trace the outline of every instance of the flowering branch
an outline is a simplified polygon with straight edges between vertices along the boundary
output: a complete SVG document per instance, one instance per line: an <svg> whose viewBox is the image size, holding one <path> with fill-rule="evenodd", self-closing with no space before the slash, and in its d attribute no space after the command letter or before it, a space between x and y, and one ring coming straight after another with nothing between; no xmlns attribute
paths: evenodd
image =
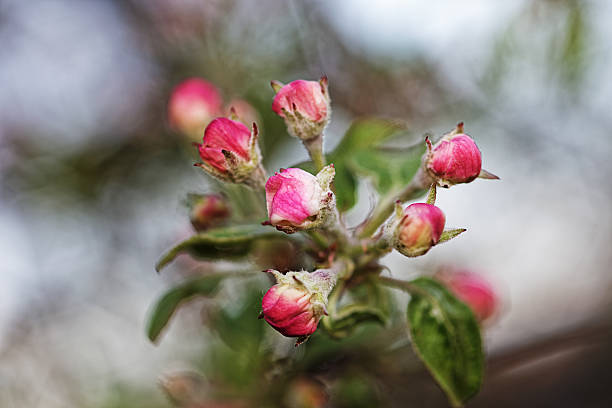
<svg viewBox="0 0 612 408"><path fill-rule="evenodd" d="M283 168L267 179L258 144L259 131L255 122L249 129L230 108L230 118L215 117L221 103L218 92L212 92L210 84L197 81L176 88L168 109L174 129L190 135L197 129L203 130L202 143L196 144L202 162L195 164L212 176L226 183L243 184L256 191L225 201L226 195L206 195L193 204L190 220L198 233L169 250L158 263L159 270L184 251L203 259L243 259L256 252L258 261L277 281L263 296L261 317L282 335L297 338L296 346L307 340L316 331L321 319L323 329L335 338L345 336L364 321L386 324L390 314L384 304L381 286L398 288L410 293L408 320L413 346L454 405L462 404L477 392L482 377L483 363L479 323L493 315L496 308L496 296L485 283L470 274L441 275L436 279L422 277L409 282L379 276L386 267L379 260L393 249L409 258L423 256L435 246L463 233L465 228L445 229L446 217L442 209L435 205L437 186L446 188L480 178L494 179L498 178L482 168L481 152L460 123L435 144L425 138L426 151L420 158L415 155L400 166L394 169L380 146L398 128L383 121L351 128L336 151L330 155L336 163L327 165L323 149L324 130L332 117L327 77L317 81L296 80L285 85L277 81L270 82L275 93L271 109L284 120L289 134L301 140L315 165L316 175L297 167ZM347 230L341 213L355 204L357 183L354 169L374 174L376 187L382 196L375 208L356 230ZM171 292L157 310L154 320L156 336L181 302L196 295L209 296L217 289L221 278L213 274L211 278L203 278ZM258 218L254 194L263 188L268 219L263 224L275 227L279 231L258 224L219 228L232 217L228 202L239 200L242 207L254 219ZM425 202L403 204L424 194L430 188ZM310 241L286 236L297 232L304 234ZM305 264L320 266L312 272L303 271ZM339 304L344 293L349 293L346 304ZM302 257L311 256L311 262L302 262ZM353 289L364 288L354 296Z"/></svg>

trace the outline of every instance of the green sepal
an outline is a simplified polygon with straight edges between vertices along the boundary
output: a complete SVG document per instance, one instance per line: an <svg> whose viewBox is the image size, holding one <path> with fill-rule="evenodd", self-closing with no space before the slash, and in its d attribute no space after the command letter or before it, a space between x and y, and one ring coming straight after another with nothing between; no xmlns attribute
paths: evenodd
<svg viewBox="0 0 612 408"><path fill-rule="evenodd" d="M443 231L438 242L438 244L446 242L456 237L467 230L467 229L463 228L460 228L456 229L450 229Z"/></svg>

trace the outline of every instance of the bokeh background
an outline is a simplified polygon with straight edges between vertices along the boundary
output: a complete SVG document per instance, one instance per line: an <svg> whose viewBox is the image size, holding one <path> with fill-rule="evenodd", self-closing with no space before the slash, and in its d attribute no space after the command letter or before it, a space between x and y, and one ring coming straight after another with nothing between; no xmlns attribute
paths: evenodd
<svg viewBox="0 0 612 408"><path fill-rule="evenodd" d="M502 312L485 332L489 361L484 388L470 406L611 406L612 321L610 294L612 287L611 137L612 121L612 3L606 0L418 1L129 0L87 1L53 0L0 0L0 407L162 407L170 405L157 383L162 372L197 368L214 336L204 330L199 307L183 309L157 347L148 341L143 328L150 305L183 272L187 259L158 275L153 266L161 251L191 232L183 197L210 189L206 176L191 165L194 159L189 142L168 128L164 107L172 86L188 76L200 76L219 86L226 100L243 97L260 112L267 169L275 169L307 158L298 141L287 137L282 121L272 114L270 80L314 79L328 75L334 111L326 147L331 148L355 117L374 116L406 120L413 135L444 133L462 120L483 151L484 167L502 177L500 182L479 181L440 192L438 202L451 226L467 226L469 232L413 262L391 255L387 261L394 277L405 278L449 264L476 270L495 284L503 301ZM369 380L356 372L343 389L356 400L336 397L331 406L446 406L445 398L421 367L402 377L401 369L387 387L367 386ZM364 187L360 204L348 216L353 224L369 210L371 194ZM226 291L225 302L239 302L240 291Z"/></svg>

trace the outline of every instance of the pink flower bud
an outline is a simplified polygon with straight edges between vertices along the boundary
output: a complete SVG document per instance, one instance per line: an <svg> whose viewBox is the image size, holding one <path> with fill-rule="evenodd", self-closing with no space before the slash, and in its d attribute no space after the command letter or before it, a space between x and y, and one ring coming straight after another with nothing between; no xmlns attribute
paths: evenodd
<svg viewBox="0 0 612 408"><path fill-rule="evenodd" d="M222 106L222 100L218 91L215 86L204 80L199 78L190 78L180 83L173 90L168 105L168 114L170 125L177 130L191 137L199 137L206 126L212 119L220 114Z"/></svg>
<svg viewBox="0 0 612 408"><path fill-rule="evenodd" d="M455 184L464 183L469 183L479 176L481 169L481 153L473 140L467 135L463 133L451 134L444 138L434 145L428 155L426 166L428 171L437 181L440 186L447 187Z"/></svg>
<svg viewBox="0 0 612 408"><path fill-rule="evenodd" d="M206 128L203 139L203 143L198 146L200 156L204 162L222 172L227 172L228 168L223 150L228 151L234 154L238 159L246 162L250 160L249 145L251 136L251 132L245 125L240 122L221 117L212 121Z"/></svg>
<svg viewBox="0 0 612 408"><path fill-rule="evenodd" d="M294 337L307 336L311 334L316 330L320 317L315 312L311 300L312 295L304 288L302 289L281 284L278 284L271 287L264 296L262 302L263 317L268 323L283 335L289 337Z"/></svg>
<svg viewBox="0 0 612 408"><path fill-rule="evenodd" d="M499 303L497 295L490 283L481 276L475 273L467 271L452 272L442 273L439 277L457 297L470 307L478 321L482 322L492 317L498 309Z"/></svg>
<svg viewBox="0 0 612 408"><path fill-rule="evenodd" d="M238 120L249 127L253 122L260 123L260 119L259 114L255 108L250 104L246 101L241 99L232 99L226 106L225 111L225 115L230 118L233 114L237 117L232 119Z"/></svg>
<svg viewBox="0 0 612 408"><path fill-rule="evenodd" d="M331 115L330 100L327 85L327 78L323 77L320 81L313 81L297 80L285 85L280 84L279 82L273 81L272 86L277 93L274 99L272 106L273 111L286 120L285 121L290 134L303 140L309 140L320 136L324 128L327 124Z"/></svg>
<svg viewBox="0 0 612 408"><path fill-rule="evenodd" d="M286 337L306 337L314 333L322 316L326 314L326 305L328 296L336 281L337 277L328 270L318 270L314 272L289 272L285 275L273 270L269 270L275 277L278 283L270 288L262 299L262 311L261 316L274 328Z"/></svg>
<svg viewBox="0 0 612 408"><path fill-rule="evenodd" d="M403 211L403 215L396 227L394 245L397 250L408 257L415 257L425 254L430 248L438 243L444 229L445 221L445 217L442 211L434 205L423 203L415 203L410 205Z"/></svg>
<svg viewBox="0 0 612 408"><path fill-rule="evenodd" d="M197 198L192 205L190 215L190 220L196 231L203 231L212 227L220 224L228 218L230 214L230 209L225 199L219 195L215 194L208 194Z"/></svg>
<svg viewBox="0 0 612 408"><path fill-rule="evenodd" d="M323 221L322 216L326 209L332 205L334 196L329 187L334 175L333 164L324 168L316 177L306 171L296 168L282 169L273 176L269 178L265 186L267 207L269 218L269 223L286 232L291 233L297 230L320 226Z"/></svg>

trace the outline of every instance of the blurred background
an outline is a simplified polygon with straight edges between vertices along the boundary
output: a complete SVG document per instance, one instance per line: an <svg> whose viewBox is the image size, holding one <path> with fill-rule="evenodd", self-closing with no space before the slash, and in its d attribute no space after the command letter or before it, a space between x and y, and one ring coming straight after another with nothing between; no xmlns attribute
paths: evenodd
<svg viewBox="0 0 612 408"><path fill-rule="evenodd" d="M414 261L392 255L386 260L394 277L405 278L449 264L477 271L493 283L504 303L498 317L485 331L489 365L483 390L469 406L612 406L609 366L612 361L611 265L612 130L612 2L601 0L430 1L400 0L277 1L273 0L119 0L97 1L43 0L0 0L0 308L0 407L167 407L170 403L157 383L163 373L188 370L215 372L226 370L227 378L249 377L251 368L228 365L235 358L202 323L202 302L181 311L157 347L147 340L144 329L147 312L156 298L191 265L187 257L158 276L153 265L163 250L192 233L183 199L189 193L211 190L207 177L196 167L190 142L168 128L165 106L172 87L187 77L200 76L218 86L225 100L245 99L259 112L268 171L307 158L298 141L287 136L283 121L272 113L270 80L316 79L328 75L334 112L325 147L332 148L354 117L373 116L406 120L413 135L442 134L463 120L483 153L483 167L502 177L500 182L478 181L438 193L449 226L466 226L468 233ZM446 399L419 363L394 359L385 375L367 370L366 352L377 354L383 330L352 350L336 363L348 367L333 385L323 380L332 406L446 406ZM224 303L230 309L253 297L255 317L265 281L248 293L225 288ZM292 385L311 395L334 365L328 360L313 365L316 374ZM362 201L348 215L353 226L370 208L367 180L363 180ZM260 322L257 336L281 337ZM339 347L323 337L310 347ZM277 406L323 406L294 404L285 400Z"/></svg>

